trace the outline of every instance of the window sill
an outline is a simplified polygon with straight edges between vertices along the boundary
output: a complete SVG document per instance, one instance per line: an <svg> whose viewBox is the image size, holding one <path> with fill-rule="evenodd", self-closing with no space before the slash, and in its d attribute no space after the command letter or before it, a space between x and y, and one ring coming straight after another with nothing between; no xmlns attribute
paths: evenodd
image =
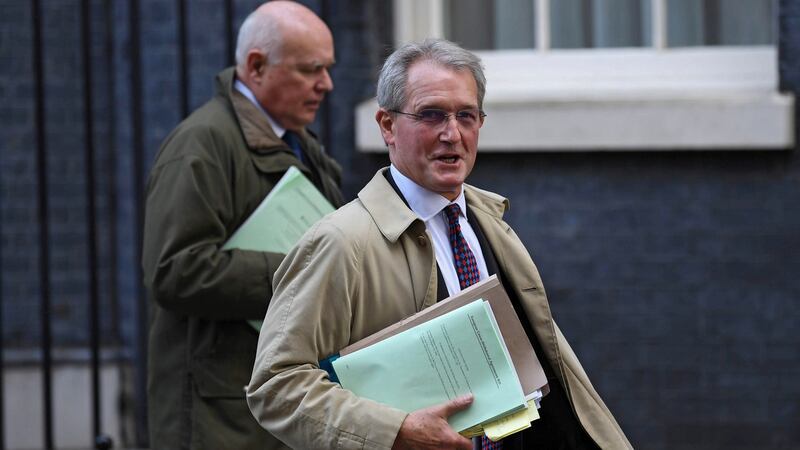
<svg viewBox="0 0 800 450"><path fill-rule="evenodd" d="M738 48L693 48L658 51L650 49L568 50L537 53L530 51L498 51L481 53L486 69L488 84L484 108L488 116L481 133L480 151L522 152L571 151L785 149L794 147L794 98L777 91L776 53L773 47L743 47ZM374 118L378 104L372 99L358 105L356 113L356 143L359 150L366 152L386 152Z"/></svg>

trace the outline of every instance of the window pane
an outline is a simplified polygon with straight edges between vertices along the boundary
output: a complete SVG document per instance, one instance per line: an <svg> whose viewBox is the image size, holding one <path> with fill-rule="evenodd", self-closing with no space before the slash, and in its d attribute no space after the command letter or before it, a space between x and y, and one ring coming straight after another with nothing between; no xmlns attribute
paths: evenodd
<svg viewBox="0 0 800 450"><path fill-rule="evenodd" d="M592 28L590 0L559 0L550 4L551 36L551 46L554 48L582 48L591 47L593 33Z"/></svg>
<svg viewBox="0 0 800 450"><path fill-rule="evenodd" d="M444 29L446 38L468 49L475 50L486 50L495 48L494 35L494 2L490 0L447 0L444 5L444 14L445 20Z"/></svg>
<svg viewBox="0 0 800 450"><path fill-rule="evenodd" d="M534 31L535 27L533 1L531 0L503 0L494 2L495 14L495 48L500 49L508 49L531 48L535 47L535 35Z"/></svg>
<svg viewBox="0 0 800 450"><path fill-rule="evenodd" d="M764 45L774 43L773 34L773 12L774 2L770 0L752 0L748 1L734 0L722 0L708 1L706 5L716 3L715 7L719 10L717 16L719 32L718 42L708 44L717 45Z"/></svg>
<svg viewBox="0 0 800 450"><path fill-rule="evenodd" d="M770 45L775 43L775 28L774 24L775 8L775 0L668 0L668 45L673 47L682 46L721 45Z"/></svg>
<svg viewBox="0 0 800 450"><path fill-rule="evenodd" d="M635 47L643 45L643 33L642 0L593 0L592 4L593 34L592 47ZM645 18L649 22L649 17Z"/></svg>
<svg viewBox="0 0 800 450"><path fill-rule="evenodd" d="M551 38L552 48L629 47L638 47L650 42L649 34L650 22L649 8L650 0L559 0L550 2Z"/></svg>
<svg viewBox="0 0 800 450"><path fill-rule="evenodd" d="M445 34L446 38L472 50L532 48L535 46L533 0L446 0L444 4L445 28Z"/></svg>
<svg viewBox="0 0 800 450"><path fill-rule="evenodd" d="M667 3L667 38L668 46L674 47L679 46L704 45L705 24L704 15L704 0L669 0Z"/></svg>

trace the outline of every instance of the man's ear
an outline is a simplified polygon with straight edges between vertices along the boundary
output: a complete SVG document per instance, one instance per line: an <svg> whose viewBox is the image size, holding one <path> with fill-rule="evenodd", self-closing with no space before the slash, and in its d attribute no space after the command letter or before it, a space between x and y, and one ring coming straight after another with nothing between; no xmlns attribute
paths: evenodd
<svg viewBox="0 0 800 450"><path fill-rule="evenodd" d="M246 60L246 69L248 77L252 80L260 80L267 66L268 62L267 57L260 51L256 49L252 49L247 53Z"/></svg>
<svg viewBox="0 0 800 450"><path fill-rule="evenodd" d="M392 114L381 107L377 112L375 117L380 129L385 145L391 148L394 144L394 118Z"/></svg>

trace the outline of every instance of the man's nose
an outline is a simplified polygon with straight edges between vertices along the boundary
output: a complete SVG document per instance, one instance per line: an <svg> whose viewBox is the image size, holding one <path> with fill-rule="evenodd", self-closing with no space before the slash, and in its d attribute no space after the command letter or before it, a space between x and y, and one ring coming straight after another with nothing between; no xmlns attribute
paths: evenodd
<svg viewBox="0 0 800 450"><path fill-rule="evenodd" d="M444 127L440 133L439 137L441 141L453 143L461 141L461 135L458 122L456 118L455 114L450 114L445 120L443 127Z"/></svg>
<svg viewBox="0 0 800 450"><path fill-rule="evenodd" d="M315 88L320 91L326 92L330 92L333 88L333 82L329 72L327 68L323 68L322 71L321 78L316 82Z"/></svg>

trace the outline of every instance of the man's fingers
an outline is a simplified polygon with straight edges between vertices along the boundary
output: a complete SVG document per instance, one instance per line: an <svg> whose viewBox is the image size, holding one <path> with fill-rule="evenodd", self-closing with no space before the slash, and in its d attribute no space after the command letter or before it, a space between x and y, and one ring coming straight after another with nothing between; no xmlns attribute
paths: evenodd
<svg viewBox="0 0 800 450"><path fill-rule="evenodd" d="M460 411L465 409L471 405L474 400L474 396L471 394L467 394L440 405L441 410L440 411L442 417L446 418Z"/></svg>
<svg viewBox="0 0 800 450"><path fill-rule="evenodd" d="M473 403L474 396L470 394L436 405L410 413L403 422L393 445L392 449L460 449L469 450L473 447L471 441L456 433L446 421L449 416L467 408Z"/></svg>

